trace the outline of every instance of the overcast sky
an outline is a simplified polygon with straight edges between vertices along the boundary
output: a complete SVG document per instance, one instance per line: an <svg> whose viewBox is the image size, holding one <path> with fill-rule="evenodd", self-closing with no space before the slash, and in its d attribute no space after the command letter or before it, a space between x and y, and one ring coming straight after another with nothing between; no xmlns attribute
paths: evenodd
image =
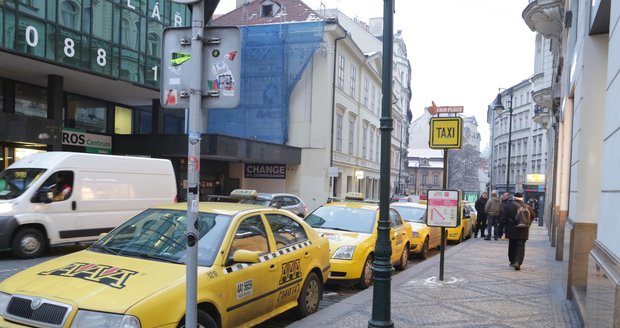
<svg viewBox="0 0 620 328"><path fill-rule="evenodd" d="M482 138L481 148L489 143L489 126L486 122L487 106L493 101L500 87L507 88L533 76L535 33L528 28L521 16L522 12L528 4L528 0L395 0L394 32L401 30L407 46L408 57L412 65L412 108L414 119L422 115L424 107L430 106L432 100L439 106L460 105L465 107L464 115L475 115ZM314 9L319 9L322 2L326 8L337 8L352 18L357 17L368 23L369 17L382 17L384 1L380 0L302 0ZM236 0L221 0L215 13L221 14L234 10Z"/></svg>

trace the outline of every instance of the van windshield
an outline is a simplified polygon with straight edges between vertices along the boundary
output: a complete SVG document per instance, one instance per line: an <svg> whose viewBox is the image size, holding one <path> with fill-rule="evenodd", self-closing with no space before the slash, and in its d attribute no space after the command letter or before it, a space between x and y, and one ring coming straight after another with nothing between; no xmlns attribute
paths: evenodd
<svg viewBox="0 0 620 328"><path fill-rule="evenodd" d="M0 173L0 199L13 199L18 197L21 195L42 176L46 169L34 168L18 168L16 169L7 169L1 172Z"/></svg>

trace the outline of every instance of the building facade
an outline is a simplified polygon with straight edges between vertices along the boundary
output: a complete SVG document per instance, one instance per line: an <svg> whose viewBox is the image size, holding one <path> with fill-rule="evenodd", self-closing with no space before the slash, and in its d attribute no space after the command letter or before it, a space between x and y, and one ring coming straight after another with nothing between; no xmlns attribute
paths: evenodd
<svg viewBox="0 0 620 328"><path fill-rule="evenodd" d="M549 92L540 91L548 99L547 114L540 118L547 119L554 132L553 143L548 147L553 153L554 162L553 173L546 183L552 201L545 203L546 211L553 213L547 223L551 245L556 248L555 259L563 262L566 271L564 277L567 299L574 301L586 327L620 327L620 260L620 244L616 235L620 228L620 223L615 219L620 201L620 176L617 171L620 123L617 107L620 97L618 75L620 71L620 37L616 28L620 19L620 3L609 0L598 1L550 0L544 2L531 0L523 12L525 22L531 30L541 34L550 45L552 66L543 72L550 82Z"/></svg>
<svg viewBox="0 0 620 328"><path fill-rule="evenodd" d="M413 195L420 195L423 200L427 196L427 191L433 189L443 189L443 151L426 148L417 148L419 149L410 148L408 151L408 166L407 170L408 178L406 187L408 192Z"/></svg>
<svg viewBox="0 0 620 328"><path fill-rule="evenodd" d="M546 128L531 119L535 116L536 108L532 95L532 82L528 79L510 87L499 94L500 98L495 100L504 104L505 110L500 113L495 112L490 105L487 114L487 120L491 126L491 157L489 162L490 170L490 188L496 190L501 194L507 190L511 193L518 191L530 193L528 197L540 197L545 190L539 189L531 190L531 186L533 175L545 175L547 166L547 145L548 141ZM510 108L512 108L512 116L510 116ZM510 161L507 160L510 152Z"/></svg>

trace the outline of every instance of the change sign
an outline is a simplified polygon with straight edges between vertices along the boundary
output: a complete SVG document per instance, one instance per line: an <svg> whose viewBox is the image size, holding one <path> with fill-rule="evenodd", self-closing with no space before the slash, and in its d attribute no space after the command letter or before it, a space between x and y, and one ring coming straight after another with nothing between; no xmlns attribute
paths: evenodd
<svg viewBox="0 0 620 328"><path fill-rule="evenodd" d="M433 149L461 149L462 122L462 119L459 117L432 117L430 123L429 147Z"/></svg>

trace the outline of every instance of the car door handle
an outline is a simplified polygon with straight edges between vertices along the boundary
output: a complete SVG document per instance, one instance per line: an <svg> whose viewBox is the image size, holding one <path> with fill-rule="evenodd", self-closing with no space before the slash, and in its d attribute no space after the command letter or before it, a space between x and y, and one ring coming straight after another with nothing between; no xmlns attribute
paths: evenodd
<svg viewBox="0 0 620 328"><path fill-rule="evenodd" d="M274 264L272 264L269 269L269 271L273 271L277 269L277 266Z"/></svg>
<svg viewBox="0 0 620 328"><path fill-rule="evenodd" d="M72 210L75 211L77 207L77 205L76 201L72 201L71 206L72 206Z"/></svg>

